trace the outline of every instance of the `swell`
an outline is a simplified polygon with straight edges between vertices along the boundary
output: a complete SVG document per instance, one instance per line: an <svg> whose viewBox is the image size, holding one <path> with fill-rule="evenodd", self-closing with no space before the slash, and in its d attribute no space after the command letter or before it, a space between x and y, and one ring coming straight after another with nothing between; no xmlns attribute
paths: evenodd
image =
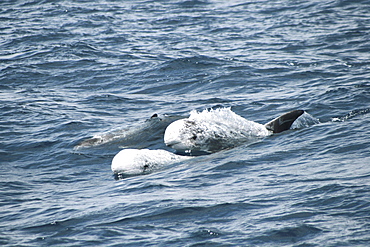
<svg viewBox="0 0 370 247"><path fill-rule="evenodd" d="M251 203L241 202L239 203L225 203L213 205L205 206L185 206L177 208L175 207L170 207L166 209L163 208L158 210L157 212L147 212L143 214L139 214L134 217L124 217L124 218L105 223L102 224L111 227L120 225L123 223L127 223L131 224L135 223L140 224L140 222L145 221L153 223L158 222L174 224L170 222L185 222L189 219L196 218L202 214L202 219L206 221L215 218L221 218L225 221L229 220L229 221L233 220L235 216L239 211L252 210L256 210L261 207L265 207L265 205L261 205L257 203Z"/></svg>

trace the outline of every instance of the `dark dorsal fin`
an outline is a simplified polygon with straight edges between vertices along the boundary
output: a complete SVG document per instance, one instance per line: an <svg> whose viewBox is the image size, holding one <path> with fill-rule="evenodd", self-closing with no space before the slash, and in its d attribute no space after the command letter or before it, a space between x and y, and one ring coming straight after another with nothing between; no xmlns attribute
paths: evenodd
<svg viewBox="0 0 370 247"><path fill-rule="evenodd" d="M302 110L293 110L293 111L286 113L275 119L271 121L266 124L265 125L266 128L274 133L279 133L289 129L295 120L305 112Z"/></svg>

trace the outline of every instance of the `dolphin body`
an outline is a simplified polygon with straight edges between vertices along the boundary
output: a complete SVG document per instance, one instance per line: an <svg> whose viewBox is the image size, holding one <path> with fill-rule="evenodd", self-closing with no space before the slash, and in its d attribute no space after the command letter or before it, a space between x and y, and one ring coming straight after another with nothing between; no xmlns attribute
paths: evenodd
<svg viewBox="0 0 370 247"><path fill-rule="evenodd" d="M201 112L192 112L189 118L177 120L170 124L166 129L164 136L164 141L167 146L175 149L178 154L185 154L196 155L216 152L225 149L231 148L247 142L251 143L274 133L279 133L288 130L296 119L305 112L302 110L296 110L286 113L263 125L246 119L232 112L230 108L221 108L214 110L205 110Z"/></svg>
<svg viewBox="0 0 370 247"><path fill-rule="evenodd" d="M116 174L123 174L126 176L132 176L142 174L146 174L159 169L165 166L185 160L191 157L187 156L178 155L168 151L164 150L135 149L124 149L114 156L111 165L111 170Z"/></svg>

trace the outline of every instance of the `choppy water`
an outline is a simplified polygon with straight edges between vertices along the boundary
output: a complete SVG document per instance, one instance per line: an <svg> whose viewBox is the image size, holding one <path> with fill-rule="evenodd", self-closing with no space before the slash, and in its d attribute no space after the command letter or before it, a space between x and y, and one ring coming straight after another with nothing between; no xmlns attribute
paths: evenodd
<svg viewBox="0 0 370 247"><path fill-rule="evenodd" d="M196 1L49 1L18 0L0 3L0 241L3 246L357 246L368 246L370 242L370 114L370 1ZM231 107L234 112L250 120L265 123L290 110L303 108L321 122L317 124L268 137L261 142L191 159L150 174L115 180L110 167L112 157L124 147L158 149L167 149L163 143L163 131L167 123L148 124L148 120L154 113L174 119L188 116L191 110L202 110L211 107ZM96 146L74 149L76 145L93 136L112 138Z"/></svg>

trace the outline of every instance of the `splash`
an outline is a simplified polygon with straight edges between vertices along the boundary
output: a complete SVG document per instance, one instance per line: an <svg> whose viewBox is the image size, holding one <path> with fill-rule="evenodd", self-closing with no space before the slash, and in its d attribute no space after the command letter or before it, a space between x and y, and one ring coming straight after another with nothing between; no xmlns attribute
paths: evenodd
<svg viewBox="0 0 370 247"><path fill-rule="evenodd" d="M255 142L262 138L271 134L265 127L264 125L247 120L233 112L232 112L230 108L220 108L216 109L205 110L201 112L192 111L189 118L176 121L169 125L165 132L164 138L166 145L181 153L195 154L199 152L213 153L222 150L232 148L246 142Z"/></svg>
<svg viewBox="0 0 370 247"><path fill-rule="evenodd" d="M358 116L365 115L369 113L370 113L370 108L366 108L364 109L360 109L354 110L345 115L346 116L340 117L336 117L332 118L332 121L335 122L342 122L353 118Z"/></svg>
<svg viewBox="0 0 370 247"><path fill-rule="evenodd" d="M189 120L193 120L197 122L202 122L210 125L211 129L216 126L221 129L225 133L225 137L238 135L242 137L253 136L259 137L263 137L269 135L269 133L263 125L246 119L238 115L232 111L230 107L225 108L207 109L201 112L193 111L190 114Z"/></svg>
<svg viewBox="0 0 370 247"><path fill-rule="evenodd" d="M294 121L291 127L291 129L299 129L308 127L313 125L318 124L320 123L319 119L318 119L314 117L310 114L305 111L303 114Z"/></svg>

